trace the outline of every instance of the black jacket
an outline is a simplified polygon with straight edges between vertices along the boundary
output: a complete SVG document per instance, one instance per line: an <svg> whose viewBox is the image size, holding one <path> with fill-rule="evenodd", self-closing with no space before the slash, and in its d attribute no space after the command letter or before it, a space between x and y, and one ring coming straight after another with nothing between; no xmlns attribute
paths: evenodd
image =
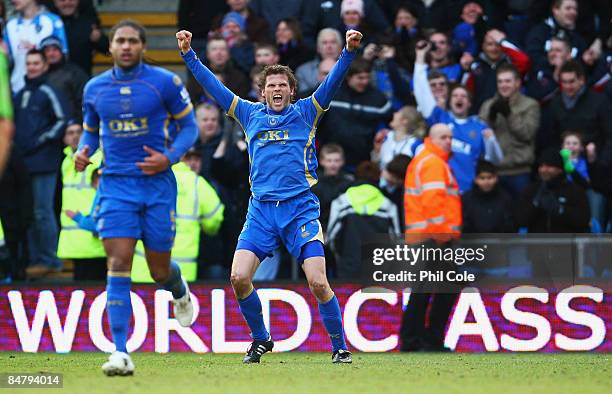
<svg viewBox="0 0 612 394"><path fill-rule="evenodd" d="M526 40L526 50L531 59L533 64L537 67L547 63L546 48L550 39L554 36L561 35L565 37L572 45L572 49L575 53L571 54L576 58L579 58L587 47L586 41L574 30L568 30L558 25L553 17L549 17L544 21L534 26L527 35Z"/></svg>
<svg viewBox="0 0 612 394"><path fill-rule="evenodd" d="M527 227L530 233L580 233L589 232L590 209L585 190L581 186L568 182L564 173L558 177L548 182L536 181L527 186L522 194L515 213L517 225L521 227Z"/></svg>
<svg viewBox="0 0 612 394"><path fill-rule="evenodd" d="M490 192L486 193L482 191L475 184L471 189L462 196L463 233L508 233L515 232L513 213L513 203L509 195L498 185Z"/></svg>
<svg viewBox="0 0 612 394"><path fill-rule="evenodd" d="M598 153L602 152L606 144L612 144L612 105L609 100L605 95L586 89L578 99L573 109L567 109L564 104L561 94L557 94L550 104L551 131L550 135L554 137L550 142L551 146L557 146L561 143L560 134L566 130L580 130L583 134L585 145L593 141L597 145Z"/></svg>
<svg viewBox="0 0 612 394"><path fill-rule="evenodd" d="M82 123L82 105L83 89L89 78L85 72L77 65L70 63L63 62L60 64L50 66L47 76L47 83L57 91L62 93L70 108L71 120L79 124Z"/></svg>
<svg viewBox="0 0 612 394"><path fill-rule="evenodd" d="M0 178L0 218L3 227L6 240L8 243L20 240L26 238L28 229L33 220L33 199L31 185L31 180L22 157L19 152L17 147L14 145L9 157L4 174Z"/></svg>
<svg viewBox="0 0 612 394"><path fill-rule="evenodd" d="M320 204L320 220L324 233L327 229L331 206L332 201L346 191L353 181L352 177L342 172L336 176L325 176L321 173L318 178L318 183L311 187L311 191L318 197Z"/></svg>
<svg viewBox="0 0 612 394"><path fill-rule="evenodd" d="M55 172L59 170L62 158L62 139L69 115L64 97L46 83L46 75L33 79L26 79L26 86L14 96L15 142L23 156L30 174Z"/></svg>
<svg viewBox="0 0 612 394"><path fill-rule="evenodd" d="M390 118L392 111L392 106L383 93L369 85L364 92L360 93L354 90L344 83L331 102L330 109L320 124L318 136L322 143L334 142L342 146L345 151L346 165L354 166L363 161L369 160L373 145L373 138L381 122L385 122Z"/></svg>
<svg viewBox="0 0 612 394"><path fill-rule="evenodd" d="M68 60L78 66L90 77L92 73L93 57L93 52L108 53L109 41L107 36L103 33L97 42L91 42L90 37L94 25L98 24L97 19L91 16L77 14L70 16L62 16L62 19L68 42L69 50L69 56Z"/></svg>

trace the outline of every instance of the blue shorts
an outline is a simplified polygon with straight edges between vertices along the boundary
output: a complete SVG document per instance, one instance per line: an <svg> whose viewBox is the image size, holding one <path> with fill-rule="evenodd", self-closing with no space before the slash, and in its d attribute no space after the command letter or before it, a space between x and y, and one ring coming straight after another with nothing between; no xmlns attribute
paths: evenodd
<svg viewBox="0 0 612 394"><path fill-rule="evenodd" d="M173 245L176 229L175 223L177 191L176 180L171 170L152 176L126 176L111 174L101 176L98 190L99 196L99 202L94 211L94 217L97 231L102 239L111 238L128 238L141 239L146 247L154 251L163 252L170 251Z"/></svg>
<svg viewBox="0 0 612 394"><path fill-rule="evenodd" d="M316 239L323 243L323 235L321 226L319 222L320 206L318 199L309 189L308 191L284 201L259 201L251 197L245 223L239 238L237 249L252 249L244 246L251 244L265 255L269 255L283 243L293 257L299 257L303 245ZM241 245L241 241L246 241ZM254 250L255 254L260 254Z"/></svg>

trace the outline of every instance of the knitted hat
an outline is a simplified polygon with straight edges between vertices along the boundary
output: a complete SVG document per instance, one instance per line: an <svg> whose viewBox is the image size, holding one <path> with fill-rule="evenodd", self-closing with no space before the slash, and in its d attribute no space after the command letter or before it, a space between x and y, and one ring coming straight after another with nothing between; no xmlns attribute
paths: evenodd
<svg viewBox="0 0 612 394"><path fill-rule="evenodd" d="M226 14L225 15L222 21L222 26L226 24L226 23L233 22L237 24L240 28L241 32L245 30L246 20L240 13L233 11Z"/></svg>
<svg viewBox="0 0 612 394"><path fill-rule="evenodd" d="M344 15L346 12L351 11L355 11L360 14L359 15L363 17L364 15L364 7L363 0L343 0L341 4L341 15Z"/></svg>
<svg viewBox="0 0 612 394"><path fill-rule="evenodd" d="M42 50L49 46L56 46L58 49L63 50L63 45L61 41L58 37L54 36L49 36L42 40L39 45L39 49Z"/></svg>

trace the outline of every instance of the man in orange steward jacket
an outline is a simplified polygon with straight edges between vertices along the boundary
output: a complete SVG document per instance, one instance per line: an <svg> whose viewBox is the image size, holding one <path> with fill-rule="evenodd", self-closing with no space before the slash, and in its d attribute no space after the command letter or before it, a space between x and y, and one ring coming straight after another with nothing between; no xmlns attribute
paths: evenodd
<svg viewBox="0 0 612 394"><path fill-rule="evenodd" d="M457 182L447 163L451 152L452 132L446 124L436 124L431 127L429 134L424 143L424 147L412 160L406 172L404 201L405 213L405 239L408 244L423 245L428 248L445 248L450 246L450 241L459 237L462 222L461 209L461 201ZM457 294L429 293L424 287L431 288L431 284L413 285L409 301L403 317L400 335L402 340L401 351L446 351L444 344L444 330L451 310L457 298ZM423 268L431 271L443 267L436 262L428 262ZM429 324L426 330L426 313L430 300L432 304L429 316Z"/></svg>
<svg viewBox="0 0 612 394"><path fill-rule="evenodd" d="M461 219L461 200L458 189L458 185L447 163L449 159L451 149L452 133L451 129L443 124L432 125L429 136L425 139L424 147L414 158L408 167L405 182L405 194L404 201L406 242L415 243L429 239L433 239L439 243L446 242L460 234Z"/></svg>

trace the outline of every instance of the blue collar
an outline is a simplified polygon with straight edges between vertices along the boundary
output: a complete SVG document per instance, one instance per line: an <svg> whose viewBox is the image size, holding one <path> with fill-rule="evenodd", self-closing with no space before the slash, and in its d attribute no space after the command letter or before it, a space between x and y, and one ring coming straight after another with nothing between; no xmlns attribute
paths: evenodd
<svg viewBox="0 0 612 394"><path fill-rule="evenodd" d="M135 79L141 72L143 70L144 66L142 62L139 62L138 64L129 69L126 69L116 66L113 67L112 74L114 79L122 81L127 81Z"/></svg>

